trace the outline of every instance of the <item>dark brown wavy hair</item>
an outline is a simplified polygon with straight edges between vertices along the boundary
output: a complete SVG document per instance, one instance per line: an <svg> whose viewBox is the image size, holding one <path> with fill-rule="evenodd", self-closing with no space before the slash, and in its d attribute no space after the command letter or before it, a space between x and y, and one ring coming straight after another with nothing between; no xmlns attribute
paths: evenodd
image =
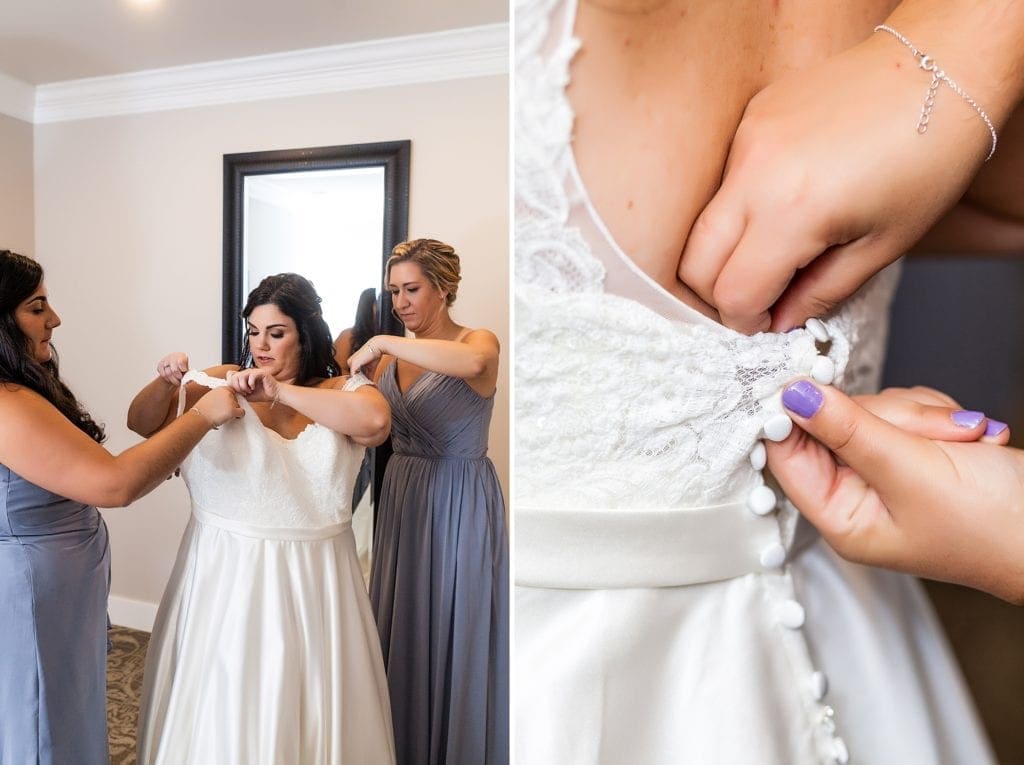
<svg viewBox="0 0 1024 765"><path fill-rule="evenodd" d="M77 427L98 442L103 442L106 436L103 427L94 421L60 377L57 353L51 344L52 355L49 361L41 363L35 359L28 339L17 325L15 310L36 291L43 281L43 269L34 259L6 250L0 250L0 383L20 385L34 391L46 399Z"/></svg>
<svg viewBox="0 0 1024 765"><path fill-rule="evenodd" d="M240 316L246 321L256 307L271 304L275 305L295 322L299 336L300 354L299 374L296 383L302 386L312 379L335 377L341 373L334 355L334 347L331 332L322 315L320 306L321 300L312 283L306 278L294 273L282 273L264 278L250 294ZM249 342L245 341L239 367L244 369L254 365Z"/></svg>

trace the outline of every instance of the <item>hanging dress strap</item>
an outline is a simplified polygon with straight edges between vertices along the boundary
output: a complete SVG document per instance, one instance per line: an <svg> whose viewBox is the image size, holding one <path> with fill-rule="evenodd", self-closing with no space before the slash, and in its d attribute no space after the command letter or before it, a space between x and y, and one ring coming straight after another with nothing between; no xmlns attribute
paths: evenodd
<svg viewBox="0 0 1024 765"><path fill-rule="evenodd" d="M226 379L213 377L200 370L189 370L182 378L179 389L178 398L177 417L180 417L183 413L186 401L186 387L189 382L194 382L205 387L212 389L226 386L228 383Z"/></svg>

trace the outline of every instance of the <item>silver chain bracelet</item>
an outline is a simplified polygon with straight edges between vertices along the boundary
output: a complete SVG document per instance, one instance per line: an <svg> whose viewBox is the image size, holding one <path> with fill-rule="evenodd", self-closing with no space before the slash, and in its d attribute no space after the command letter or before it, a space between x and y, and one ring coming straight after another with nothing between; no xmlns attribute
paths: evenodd
<svg viewBox="0 0 1024 765"><path fill-rule="evenodd" d="M990 119L984 110L953 80L941 69L931 57L923 53L898 31L887 25L879 25L874 28L875 32L881 31L889 33L910 49L913 55L919 59L918 64L920 68L930 73L932 79L927 91L919 122L917 126L917 132L922 135L927 131L930 118L934 105L935 96L940 84L944 82L949 88L974 109L988 128L991 138L991 148L985 160L987 162L994 154L997 144L997 133Z"/></svg>

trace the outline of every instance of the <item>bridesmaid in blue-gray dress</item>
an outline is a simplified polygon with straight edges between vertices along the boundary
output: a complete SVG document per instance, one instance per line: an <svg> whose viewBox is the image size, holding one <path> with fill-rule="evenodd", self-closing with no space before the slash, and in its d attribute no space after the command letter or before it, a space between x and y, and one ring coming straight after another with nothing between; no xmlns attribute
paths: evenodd
<svg viewBox="0 0 1024 765"><path fill-rule="evenodd" d="M115 457L100 446L104 433L61 380L49 339L61 321L49 302L41 268L33 259L0 249L0 765L82 763L108 763L105 686L106 611L110 566L107 530L95 506L122 507L161 483L210 428L242 412L229 390L200 400L192 417L156 445L152 439Z"/></svg>
<svg viewBox="0 0 1024 765"><path fill-rule="evenodd" d="M354 370L379 359L376 373L379 387L392 409L392 455L386 471L378 509L370 590L388 674L398 759L400 764L499 765L508 761L508 552L503 498L495 470L486 453L498 367L499 344L492 332L459 327L448 314L460 278L458 257L451 247L435 240L416 240L398 245L388 262L386 278L396 313L416 339L376 335L349 359Z"/></svg>

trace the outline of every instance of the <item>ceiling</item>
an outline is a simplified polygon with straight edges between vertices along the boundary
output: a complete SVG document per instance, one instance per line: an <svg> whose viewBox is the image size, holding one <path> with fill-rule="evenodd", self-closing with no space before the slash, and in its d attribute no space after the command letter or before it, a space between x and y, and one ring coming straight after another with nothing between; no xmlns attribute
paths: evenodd
<svg viewBox="0 0 1024 765"><path fill-rule="evenodd" d="M1 0L0 5L0 71L32 85L341 44L504 22L508 20L508 0Z"/></svg>

